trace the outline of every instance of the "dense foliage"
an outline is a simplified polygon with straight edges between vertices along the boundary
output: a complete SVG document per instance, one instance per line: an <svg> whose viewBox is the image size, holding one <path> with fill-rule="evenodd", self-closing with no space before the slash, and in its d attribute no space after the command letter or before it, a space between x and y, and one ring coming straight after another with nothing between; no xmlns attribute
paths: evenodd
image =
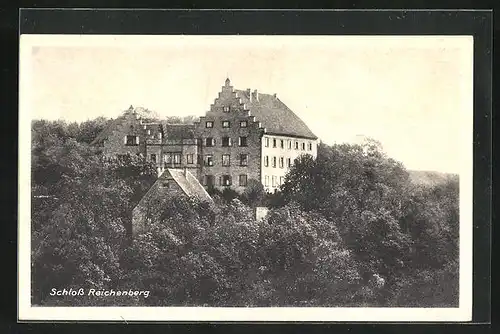
<svg viewBox="0 0 500 334"><path fill-rule="evenodd" d="M149 229L130 242L131 210L156 179L155 169L140 158L105 159L89 145L94 136L107 124L108 120L98 119L78 124L67 124L63 122L34 121L32 127L32 303L39 305L150 305L163 306L186 305L232 306L458 306L458 179L452 177L436 186L423 186L412 183L404 166L386 156L379 145L372 141L362 145L320 145L317 160L303 155L296 160L279 193L267 195L259 181L250 180L244 194L208 189L216 200L213 206L183 198L174 199L168 206L152 203ZM136 289L150 291L149 297L56 297L48 295L52 288ZM264 220L256 221L253 208L262 205L270 206L270 211Z"/></svg>

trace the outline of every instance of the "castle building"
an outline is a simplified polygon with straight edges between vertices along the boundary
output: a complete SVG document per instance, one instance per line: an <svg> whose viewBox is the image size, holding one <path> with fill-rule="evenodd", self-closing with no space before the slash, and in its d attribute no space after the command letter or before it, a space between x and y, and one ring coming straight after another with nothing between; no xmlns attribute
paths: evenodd
<svg viewBox="0 0 500 334"><path fill-rule="evenodd" d="M230 188L242 193L251 179L260 181L268 193L278 189L296 158L303 154L308 154L316 158L317 153L318 139L301 119L274 94L266 94L250 89L242 90L234 89L228 78L225 83L209 110L193 124L169 124L159 121L157 116L148 110L130 108L98 136L93 143L101 147L105 155L134 154L142 155L155 164L160 175L166 168L185 168L198 179L200 183L206 187L212 186L219 189Z"/></svg>

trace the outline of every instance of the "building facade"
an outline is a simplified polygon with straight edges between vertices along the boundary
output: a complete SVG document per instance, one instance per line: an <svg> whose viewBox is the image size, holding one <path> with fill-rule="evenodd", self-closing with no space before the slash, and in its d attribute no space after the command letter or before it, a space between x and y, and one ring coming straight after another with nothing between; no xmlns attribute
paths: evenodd
<svg viewBox="0 0 500 334"><path fill-rule="evenodd" d="M160 122L157 117L147 110L130 108L97 137L93 144L101 146L105 155L128 154L140 154L155 164L160 175L166 168L185 168L195 175L201 184L206 187L214 187L222 190L228 187L242 193L250 180L260 180L267 192L273 192L279 189L296 158L303 154L308 154L316 158L317 153L318 139L301 119L292 111L274 94L264 94L252 89L238 90L232 86L230 80L226 79L224 85L207 112L193 124L169 124Z"/></svg>

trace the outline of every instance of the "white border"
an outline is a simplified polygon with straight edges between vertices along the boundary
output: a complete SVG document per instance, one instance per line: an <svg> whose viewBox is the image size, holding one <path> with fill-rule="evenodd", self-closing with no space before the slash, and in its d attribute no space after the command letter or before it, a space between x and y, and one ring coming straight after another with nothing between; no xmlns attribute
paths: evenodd
<svg viewBox="0 0 500 334"><path fill-rule="evenodd" d="M305 44L324 40L328 42L342 43L347 47L356 47L359 43L359 39L364 39L363 44L372 43L397 46L404 40L411 39L412 44L439 48L444 39L456 41L458 47L469 47L470 67L462 73L472 80L462 80L462 93L468 97L466 111L460 114L463 131L462 144L462 168L460 172L460 301L458 308L295 308L288 307L258 308L171 307L32 307L30 299L31 283L30 235L31 221L30 183L31 169L31 94L31 49L35 46L111 46L127 46L131 43L137 46L179 45L202 39L211 45L229 42L246 44L249 39L258 39L262 47L275 45L277 38L287 39L298 38L294 36L174 36L61 35L20 35L19 137L19 188L18 279L18 321L65 321L69 320L92 321L267 321L277 322L286 321L294 322L298 321L313 322L326 321L401 322L435 322L470 321L472 317L472 201L473 163L472 151L473 137L473 36L307 36L300 42Z"/></svg>

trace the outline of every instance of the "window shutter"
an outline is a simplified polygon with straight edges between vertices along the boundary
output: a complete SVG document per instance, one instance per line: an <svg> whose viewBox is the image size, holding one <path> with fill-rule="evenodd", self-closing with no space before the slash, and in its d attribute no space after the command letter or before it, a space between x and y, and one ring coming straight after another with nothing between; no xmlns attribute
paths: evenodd
<svg viewBox="0 0 500 334"><path fill-rule="evenodd" d="M127 136L124 136L124 144L127 144Z"/></svg>
<svg viewBox="0 0 500 334"><path fill-rule="evenodd" d="M232 146L232 138L228 138L228 146Z"/></svg>
<svg viewBox="0 0 500 334"><path fill-rule="evenodd" d="M222 178L222 176L219 176L219 185L223 185Z"/></svg>
<svg viewBox="0 0 500 334"><path fill-rule="evenodd" d="M139 143L139 136L136 136L135 139L136 144L138 145Z"/></svg>

